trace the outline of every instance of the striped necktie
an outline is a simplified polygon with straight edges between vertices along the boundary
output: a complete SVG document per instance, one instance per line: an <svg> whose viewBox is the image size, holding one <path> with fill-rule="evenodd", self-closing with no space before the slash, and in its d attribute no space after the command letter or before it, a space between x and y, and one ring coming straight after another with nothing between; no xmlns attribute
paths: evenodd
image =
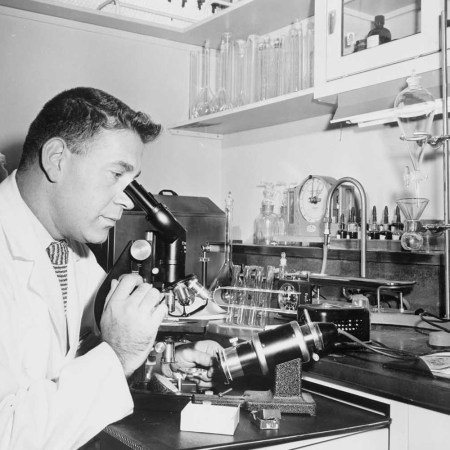
<svg viewBox="0 0 450 450"><path fill-rule="evenodd" d="M67 272L68 256L69 254L68 249L68 245L66 240L59 240L51 243L46 249L49 256L50 260L53 265L60 284L65 315L67 311L67 293L68 289Z"/></svg>

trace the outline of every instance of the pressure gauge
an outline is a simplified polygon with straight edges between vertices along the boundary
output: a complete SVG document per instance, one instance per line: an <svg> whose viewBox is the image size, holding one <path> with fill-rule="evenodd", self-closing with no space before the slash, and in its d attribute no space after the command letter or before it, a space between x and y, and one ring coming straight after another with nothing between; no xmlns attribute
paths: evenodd
<svg viewBox="0 0 450 450"><path fill-rule="evenodd" d="M294 235L305 241L322 241L324 226L323 220L326 212L326 205L328 196L331 189L336 180L332 177L311 175L299 185L289 191L288 226L289 234Z"/></svg>

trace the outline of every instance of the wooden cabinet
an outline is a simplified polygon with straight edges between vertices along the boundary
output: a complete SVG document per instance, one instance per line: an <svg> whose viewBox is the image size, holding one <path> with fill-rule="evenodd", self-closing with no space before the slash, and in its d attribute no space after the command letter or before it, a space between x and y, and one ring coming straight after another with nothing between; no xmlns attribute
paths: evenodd
<svg viewBox="0 0 450 450"><path fill-rule="evenodd" d="M405 0L393 2L378 2L350 0L346 2L339 0L327 0L322 2L316 2L315 19L316 26L315 47L324 50L317 53L315 61L315 97L320 98L409 76L413 70L418 73L439 69L439 42L440 14L444 7L443 0ZM376 15L382 15L385 21L385 28L389 29L392 41L371 47L367 38L369 31L374 28L374 19Z"/></svg>
<svg viewBox="0 0 450 450"><path fill-rule="evenodd" d="M303 379L325 386L362 397L378 401L389 405L391 421L389 436L389 450L409 450L438 449L450 442L450 416L442 413L408 404L369 394L338 384L316 379L312 376L306 375Z"/></svg>

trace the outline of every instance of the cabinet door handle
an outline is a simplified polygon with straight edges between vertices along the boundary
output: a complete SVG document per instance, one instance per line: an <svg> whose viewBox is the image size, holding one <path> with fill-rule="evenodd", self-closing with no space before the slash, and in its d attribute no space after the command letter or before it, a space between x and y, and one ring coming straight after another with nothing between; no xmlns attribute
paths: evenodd
<svg viewBox="0 0 450 450"><path fill-rule="evenodd" d="M329 12L328 23L328 31L330 35L334 33L335 29L336 21L336 10L333 10Z"/></svg>

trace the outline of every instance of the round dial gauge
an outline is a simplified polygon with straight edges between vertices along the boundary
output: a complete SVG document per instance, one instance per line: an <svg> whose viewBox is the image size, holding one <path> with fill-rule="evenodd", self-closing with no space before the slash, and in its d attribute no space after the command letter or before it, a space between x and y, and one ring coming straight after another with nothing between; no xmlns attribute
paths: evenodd
<svg viewBox="0 0 450 450"><path fill-rule="evenodd" d="M305 180L298 193L298 207L302 215L307 222L312 223L321 222L325 214L326 203L328 194L331 187L332 183L323 177L315 176L311 176Z"/></svg>

